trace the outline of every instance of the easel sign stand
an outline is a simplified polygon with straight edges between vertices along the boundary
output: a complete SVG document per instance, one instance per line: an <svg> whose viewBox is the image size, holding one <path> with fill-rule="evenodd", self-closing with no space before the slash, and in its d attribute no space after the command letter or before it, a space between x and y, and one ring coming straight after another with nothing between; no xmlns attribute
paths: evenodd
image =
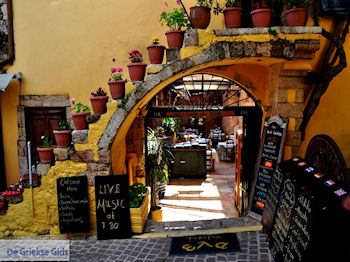
<svg viewBox="0 0 350 262"><path fill-rule="evenodd" d="M277 163L281 162L286 133L288 124L288 120L285 121L278 116L275 116L265 119L262 140L261 140L253 177L249 199L248 215L256 219L260 220L265 204L268 189Z"/></svg>

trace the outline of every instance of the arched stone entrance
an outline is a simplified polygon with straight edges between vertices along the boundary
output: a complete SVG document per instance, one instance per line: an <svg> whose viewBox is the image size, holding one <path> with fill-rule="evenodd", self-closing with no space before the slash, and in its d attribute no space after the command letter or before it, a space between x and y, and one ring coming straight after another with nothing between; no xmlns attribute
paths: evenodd
<svg viewBox="0 0 350 262"><path fill-rule="evenodd" d="M99 150L110 150L111 154L112 169L114 174L126 174L126 168L125 162L126 154L126 135L135 118L139 115L145 115L144 108L153 97L163 88L172 82L186 75L197 73L209 73L222 76L238 83L254 96L262 108L264 117L278 114L284 118L289 118L290 125L288 131L285 147L285 157L299 154L300 134L298 130L302 117L304 97L304 81L307 71L303 70L288 69L284 67L284 60L278 59L265 59L251 58L235 60L228 59L212 62L204 61L196 67L193 63L193 58L188 58L183 60L173 62L157 73L148 75L146 81L139 84L129 97L127 102L116 110L109 123L98 144ZM190 63L193 67L188 69Z"/></svg>

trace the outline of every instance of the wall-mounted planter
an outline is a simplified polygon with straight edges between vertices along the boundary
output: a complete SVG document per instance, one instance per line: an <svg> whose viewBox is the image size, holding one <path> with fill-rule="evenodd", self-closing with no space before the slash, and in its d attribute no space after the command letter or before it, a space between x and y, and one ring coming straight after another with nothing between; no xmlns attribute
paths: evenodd
<svg viewBox="0 0 350 262"><path fill-rule="evenodd" d="M150 199L150 187L146 187L147 191L142 204L139 208L130 208L130 213L131 229L133 233L142 233L146 221L149 213L151 204Z"/></svg>

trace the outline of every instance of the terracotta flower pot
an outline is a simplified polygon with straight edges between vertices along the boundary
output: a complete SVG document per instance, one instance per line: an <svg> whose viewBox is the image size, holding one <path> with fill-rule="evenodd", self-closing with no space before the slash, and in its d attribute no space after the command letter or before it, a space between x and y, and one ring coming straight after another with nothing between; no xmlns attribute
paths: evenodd
<svg viewBox="0 0 350 262"><path fill-rule="evenodd" d="M69 147L71 140L71 136L72 130L54 130L53 132L55 136L55 138L57 145L58 148L65 148Z"/></svg>
<svg viewBox="0 0 350 262"><path fill-rule="evenodd" d="M82 112L80 113L72 113L72 115L76 131L77 130L81 130L88 129L87 121L86 120L86 116L91 114L89 113L91 112Z"/></svg>
<svg viewBox="0 0 350 262"><path fill-rule="evenodd" d="M195 6L190 8L190 19L192 27L192 28L197 29L206 29L208 26L210 22L210 16L211 18L210 12L210 8L204 7Z"/></svg>
<svg viewBox="0 0 350 262"><path fill-rule="evenodd" d="M107 96L95 96L97 97L92 97L90 98L91 104L95 115L96 114L102 114L106 113L107 107L106 109L106 104L108 100L109 97Z"/></svg>
<svg viewBox="0 0 350 262"><path fill-rule="evenodd" d="M108 83L110 90L111 95L113 99L121 99L125 97L125 86L126 80L114 80L116 81L112 81L108 82Z"/></svg>
<svg viewBox="0 0 350 262"><path fill-rule="evenodd" d="M287 10L285 13L288 25L291 26L305 26L307 21L307 10L304 8L292 8L294 9Z"/></svg>
<svg viewBox="0 0 350 262"><path fill-rule="evenodd" d="M53 147L46 148L38 147L37 148L37 152L38 150L40 160L42 164L50 164L52 162L53 158Z"/></svg>
<svg viewBox="0 0 350 262"><path fill-rule="evenodd" d="M271 9L265 8L260 8L262 9L257 9L251 12L252 18L252 20L254 27L268 27L270 23L271 15Z"/></svg>
<svg viewBox="0 0 350 262"><path fill-rule="evenodd" d="M183 43L184 33L182 30L170 30L165 33L167 38L168 47L171 48L181 48Z"/></svg>
<svg viewBox="0 0 350 262"><path fill-rule="evenodd" d="M223 10L225 26L227 28L239 28L241 25L241 13L242 9L239 7L231 7Z"/></svg>
<svg viewBox="0 0 350 262"><path fill-rule="evenodd" d="M137 81L143 81L144 79L146 67L147 65L143 63L131 63L127 65L129 72L130 79L132 82Z"/></svg>
<svg viewBox="0 0 350 262"><path fill-rule="evenodd" d="M164 53L165 47L161 45L151 45L147 47L149 57L151 65L152 64L162 64Z"/></svg>

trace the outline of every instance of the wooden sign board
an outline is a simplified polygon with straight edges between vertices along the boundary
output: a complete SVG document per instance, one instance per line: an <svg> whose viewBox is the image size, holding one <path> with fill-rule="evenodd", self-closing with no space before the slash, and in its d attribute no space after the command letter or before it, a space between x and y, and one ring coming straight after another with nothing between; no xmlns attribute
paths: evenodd
<svg viewBox="0 0 350 262"><path fill-rule="evenodd" d="M97 239L114 239L127 238L131 236L130 212L129 207L129 181L127 175L114 175L110 176L96 176L95 179L96 212L97 222Z"/></svg>
<svg viewBox="0 0 350 262"><path fill-rule="evenodd" d="M270 117L264 124L263 136L260 145L253 178L249 200L249 210L259 219L263 212L265 205L268 189L270 185L273 173L276 167L276 164L281 161L282 156L283 152L283 148L286 132L288 122L284 122L281 118L277 117Z"/></svg>
<svg viewBox="0 0 350 262"><path fill-rule="evenodd" d="M61 178L57 179L58 213L59 211L59 226L61 234L66 233L85 232L89 232L89 205L88 201L87 180L87 176L79 176L77 177L73 177Z"/></svg>

